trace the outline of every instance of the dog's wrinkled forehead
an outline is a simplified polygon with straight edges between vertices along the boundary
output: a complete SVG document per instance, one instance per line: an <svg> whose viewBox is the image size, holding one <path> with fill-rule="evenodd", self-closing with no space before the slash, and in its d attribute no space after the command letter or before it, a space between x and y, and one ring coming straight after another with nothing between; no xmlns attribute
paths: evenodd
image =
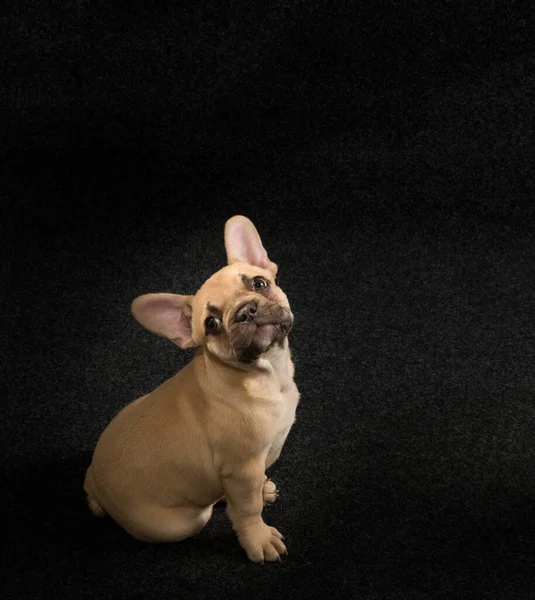
<svg viewBox="0 0 535 600"><path fill-rule="evenodd" d="M204 297L209 296L215 299L226 300L230 300L251 292L252 290L252 282L255 277L261 277L266 280L269 284L274 286L273 275L267 270L241 263L236 263L225 267L210 277L203 285L196 296Z"/></svg>

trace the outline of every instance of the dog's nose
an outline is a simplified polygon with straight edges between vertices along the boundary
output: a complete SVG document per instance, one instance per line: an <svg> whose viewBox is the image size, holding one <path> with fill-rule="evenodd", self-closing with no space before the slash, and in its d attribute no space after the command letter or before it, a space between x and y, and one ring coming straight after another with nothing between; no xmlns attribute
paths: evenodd
<svg viewBox="0 0 535 600"><path fill-rule="evenodd" d="M252 321L255 314L257 314L257 307L254 303L249 303L239 309L236 314L236 321L240 323L247 321Z"/></svg>

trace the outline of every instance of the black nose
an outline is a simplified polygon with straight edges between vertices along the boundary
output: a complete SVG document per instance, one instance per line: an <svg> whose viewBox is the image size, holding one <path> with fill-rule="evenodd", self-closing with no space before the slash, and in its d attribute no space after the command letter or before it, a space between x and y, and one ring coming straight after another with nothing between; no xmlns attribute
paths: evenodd
<svg viewBox="0 0 535 600"><path fill-rule="evenodd" d="M239 322L252 321L254 316L257 312L257 307L254 303L249 303L239 309L236 314L236 321Z"/></svg>

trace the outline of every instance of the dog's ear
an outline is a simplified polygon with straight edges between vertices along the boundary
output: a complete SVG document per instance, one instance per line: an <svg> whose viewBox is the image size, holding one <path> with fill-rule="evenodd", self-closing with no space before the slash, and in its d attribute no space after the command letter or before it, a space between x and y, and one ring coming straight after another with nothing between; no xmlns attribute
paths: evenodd
<svg viewBox="0 0 535 600"><path fill-rule="evenodd" d="M277 265L269 260L267 253L262 244L261 239L253 223L247 218L243 216L235 216L228 220L225 226L225 244L227 255L228 263L241 262L269 270L275 275L277 272Z"/></svg>
<svg viewBox="0 0 535 600"><path fill-rule="evenodd" d="M132 304L132 313L136 320L147 329L159 335L167 338L182 348L189 348L196 345L192 338L192 304L193 296L188 296L164 293L146 294L135 299Z"/></svg>

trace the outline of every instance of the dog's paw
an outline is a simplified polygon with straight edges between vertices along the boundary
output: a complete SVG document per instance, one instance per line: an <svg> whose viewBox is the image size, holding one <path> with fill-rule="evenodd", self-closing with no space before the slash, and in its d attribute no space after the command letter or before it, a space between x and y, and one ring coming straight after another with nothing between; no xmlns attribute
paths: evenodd
<svg viewBox="0 0 535 600"><path fill-rule="evenodd" d="M263 498L264 504L271 503L275 502L278 497L278 490L275 483L267 478L264 483L263 490Z"/></svg>
<svg viewBox="0 0 535 600"><path fill-rule="evenodd" d="M283 537L278 530L263 523L264 524L249 529L242 533L239 537L240 542L250 560L257 563L280 561L282 555L288 554L285 544L283 542Z"/></svg>

